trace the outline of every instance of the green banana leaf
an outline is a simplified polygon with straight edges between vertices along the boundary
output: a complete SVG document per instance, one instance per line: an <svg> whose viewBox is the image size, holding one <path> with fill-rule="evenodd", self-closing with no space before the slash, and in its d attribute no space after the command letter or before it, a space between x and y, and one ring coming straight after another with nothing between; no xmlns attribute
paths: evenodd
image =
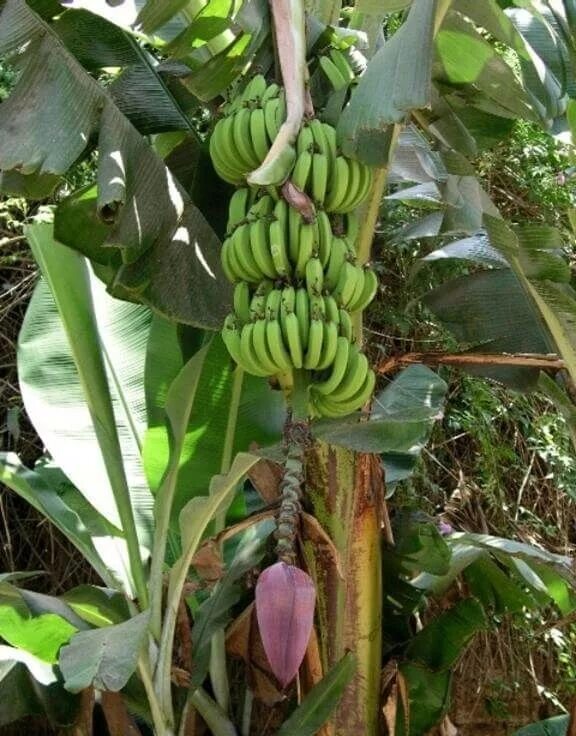
<svg viewBox="0 0 576 736"><path fill-rule="evenodd" d="M186 502L194 496L206 494L212 477L221 472L223 456L223 440L230 421L234 425L232 454L249 449L252 443L264 446L274 444L279 439L285 417L285 403L281 392L272 390L266 381L246 374L236 379L241 381L238 406L231 405L235 375L228 353L219 336L215 336L206 354L183 440L182 452L179 459L175 501L171 516L175 519ZM168 464L170 452L170 435L163 410L168 387L178 374L198 337L187 332L182 341L178 341L178 327L158 324L151 332L146 365L146 384L150 425L145 439L143 453L148 480L153 491L158 490ZM237 410L237 416L229 416Z"/></svg>
<svg viewBox="0 0 576 736"><path fill-rule="evenodd" d="M46 279L38 284L27 311L20 335L17 355L21 390L27 413L55 462L96 511L117 528L122 529L118 507L121 495L128 492L141 545L150 546L153 500L142 469L140 450L146 422L144 389L142 383L147 336L150 324L150 313L146 308L117 301L107 295L102 285L91 273L83 258L53 240L51 225L37 225L28 229L29 240Z"/></svg>
<svg viewBox="0 0 576 736"><path fill-rule="evenodd" d="M89 141L98 139L98 212L112 225L106 244L122 252L122 262L115 275L113 288L124 298L127 290L134 299L149 304L168 317L214 329L220 326L230 300L230 289L219 264L219 238L161 160L114 103L111 97L64 46L55 28L47 24L22 0L7 0L0 12L0 55L19 54L22 71L16 85L0 108L0 169L7 172L15 170L27 175L64 174L78 159L87 154Z"/></svg>
<svg viewBox="0 0 576 736"><path fill-rule="evenodd" d="M149 612L144 612L122 623L102 628L78 632L60 651L59 666L65 681L65 688L70 692L79 692L93 685L99 689L117 692L123 688L136 669L139 655L146 640Z"/></svg>
<svg viewBox="0 0 576 736"><path fill-rule="evenodd" d="M433 46L433 37L436 2L415 3L411 8L407 20L395 34L382 47L371 60L338 124L338 134L344 153L357 158L372 166L384 166L388 161L391 123L401 123L412 110L428 107L431 101Z"/></svg>
<svg viewBox="0 0 576 736"><path fill-rule="evenodd" d="M282 725L278 732L278 736L314 736L329 718L354 674L356 663L354 656L349 652L327 673L325 677L310 690L299 705Z"/></svg>
<svg viewBox="0 0 576 736"><path fill-rule="evenodd" d="M514 732L513 736L566 736L570 718L568 715L562 715L534 723L524 727Z"/></svg>
<svg viewBox="0 0 576 736"><path fill-rule="evenodd" d="M99 514L86 500L59 469L41 462L32 470L25 467L15 453L0 453L0 481L28 502L48 519L71 541L107 585L131 593L131 579L126 544L121 532Z"/></svg>

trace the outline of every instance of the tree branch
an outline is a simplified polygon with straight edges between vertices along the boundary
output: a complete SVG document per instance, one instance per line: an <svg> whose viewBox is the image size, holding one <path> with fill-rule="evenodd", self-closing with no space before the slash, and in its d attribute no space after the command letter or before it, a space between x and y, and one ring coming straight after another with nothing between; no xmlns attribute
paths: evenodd
<svg viewBox="0 0 576 736"><path fill-rule="evenodd" d="M538 354L458 354L436 353L407 353L402 355L390 357L382 361L377 367L377 372L381 374L390 373L403 365L422 364L433 366L446 365L458 367L473 366L510 366L547 369L558 371L565 368L565 362L555 354L542 355Z"/></svg>

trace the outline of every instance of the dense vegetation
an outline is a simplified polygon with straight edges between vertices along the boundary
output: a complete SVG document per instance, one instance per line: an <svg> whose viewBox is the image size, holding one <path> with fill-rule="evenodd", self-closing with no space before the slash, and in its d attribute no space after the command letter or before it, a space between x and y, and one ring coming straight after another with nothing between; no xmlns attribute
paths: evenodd
<svg viewBox="0 0 576 736"><path fill-rule="evenodd" d="M319 413L335 417L346 404L317 398L331 364L324 351L301 377L290 345L291 375L267 382L242 375L253 364L231 350L236 370L214 332L222 323L230 295L213 250L234 228L225 205L230 193L210 167L205 138L241 100L250 108L254 70L287 85L304 83L298 55L304 53L296 2L286 36L276 27L279 68L273 68L265 4L246 3L246 15L209 1L180 14L151 0L139 17L145 37L134 37L121 15L10 0L1 4L0 50L13 56L0 70L0 97L8 107L23 88L41 95L28 48L13 44L20 31L45 48L60 74L73 68L75 89L92 116L74 124L88 147L72 151L71 137L46 148L39 118L28 108L29 137L4 138L0 103L0 166L6 195L0 203L0 241L3 272L2 435L4 492L0 635L5 640L0 724L40 712L55 728L75 720L77 734L88 735L92 687L103 693L101 711L113 736L127 728L196 735L202 717L214 734L257 733L325 733L327 717L338 734L387 732L419 736L437 724L447 734L455 722L463 733L506 733L531 721L571 711L576 633L571 570L575 417L571 402L574 362L572 274L574 185L570 136L572 82L566 64L574 11L570 1L543 13L555 52L536 33L540 16L503 1L478 8L463 0L429 6L386 1L384 13L367 3L343 10L338 34L326 27L308 56L313 103L326 124L339 125L339 160L360 158L377 173L390 162L387 193L378 173L348 270L364 265L376 225L371 262L379 280L378 294L361 319L348 285L305 283L311 299L346 298L356 336L380 376L370 421L317 421ZM316 629L300 674L303 702L271 652L264 609L255 596L265 655L249 622L254 579L273 580L275 547L271 515L280 502L276 552L301 578L290 578L293 594L302 596L312 577L317 594ZM400 38L422 57L418 75L375 112L360 101L373 98L375 73L383 91L390 82L378 60L407 63L390 39L365 70L346 24ZM288 176L343 235L336 195L287 155L289 145L261 175L269 193ZM315 440L302 442L289 417L284 425L285 477L279 485L274 465L247 453L257 441L277 463L284 394ZM216 173L242 187L247 171L211 148ZM379 456L386 474L386 499L362 516L363 492L381 485ZM551 70L546 87L536 80L526 42ZM94 493L100 453L105 457L112 492ZM124 636L129 662L95 654L100 641L116 650ZM25 633L29 618L50 630L53 644ZM330 462L337 481L337 511L326 505ZM22 587L19 574L30 569L46 573L25 586L52 596L40 597ZM330 576L352 602L348 609L330 599ZM320 21L333 20L335 3L311 3ZM434 58L434 92L425 97L427 58ZM475 68L469 48L481 48L487 67ZM176 40L161 38L167 21L181 28ZM298 398L303 376L312 388L308 406ZM567 716L541 726L566 733ZM152 576L141 560L143 548L152 549ZM281 50L292 32L293 67ZM53 101L70 91L59 81L51 90ZM548 133L552 123L564 132L562 144ZM156 495L153 544L150 491ZM40 165L28 141L47 158ZM123 560L108 544L125 546ZM356 640L375 635L369 649ZM466 74L452 59L467 60Z"/></svg>

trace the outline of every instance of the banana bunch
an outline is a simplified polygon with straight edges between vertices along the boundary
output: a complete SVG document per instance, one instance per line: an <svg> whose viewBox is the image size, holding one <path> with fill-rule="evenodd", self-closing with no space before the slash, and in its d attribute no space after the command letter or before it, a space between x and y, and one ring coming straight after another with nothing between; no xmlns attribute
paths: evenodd
<svg viewBox="0 0 576 736"><path fill-rule="evenodd" d="M338 306L352 312L364 310L375 296L377 289L377 277L372 269L360 267L356 262L356 251L350 239L333 235L330 221L325 212L318 210L315 222L308 223L282 199L276 201L267 193L246 210L251 190L239 189L232 197L229 214L229 225L233 229L223 243L221 258L224 272L231 283L256 285L266 281L289 280L303 287L310 296L320 296L327 290Z"/></svg>
<svg viewBox="0 0 576 736"><path fill-rule="evenodd" d="M356 74L347 57L343 51L337 48L330 48L327 55L321 56L318 61L319 65L334 91L337 92L347 87L356 80Z"/></svg>
<svg viewBox="0 0 576 736"><path fill-rule="evenodd" d="M290 178L299 189L308 194L317 206L321 206L327 213L347 213L353 211L367 197L372 185L372 170L365 164L338 154L335 128L314 118L304 125L300 131L296 143L296 161Z"/></svg>
<svg viewBox="0 0 576 736"><path fill-rule="evenodd" d="M310 397L312 409L317 416L344 416L364 405L374 391L375 377L366 357L352 341L352 322L348 311L339 307L332 295L311 295L306 288L290 286L279 288L270 281L262 281L253 295L247 282L239 282L234 289L234 312L225 319L222 337L233 359L246 371L255 376L266 377L290 373L294 368L311 371Z"/></svg>
<svg viewBox="0 0 576 736"><path fill-rule="evenodd" d="M269 280L261 282L253 294L246 282L239 282L234 289L234 312L226 318L223 334L223 338L232 356L247 372L260 376L271 376L301 369L312 371L323 371L329 368L336 358L339 341L343 340L348 344L352 344L352 322L348 312L340 308L332 295L311 295L306 287L285 286L281 288Z"/></svg>
<svg viewBox="0 0 576 736"><path fill-rule="evenodd" d="M225 111L225 116L217 123L211 136L209 150L215 170L222 179L234 185L241 185L248 173L258 168L265 158L286 116L286 108L284 94L277 84L268 85L263 75L257 75L249 83L244 90Z"/></svg>
<svg viewBox="0 0 576 736"><path fill-rule="evenodd" d="M223 179L238 186L230 200L227 230L221 253L223 270L234 286L233 311L226 319L221 335L232 358L249 374L264 377L277 376L284 387L291 385L293 371L307 371L310 415L341 417L362 407L372 394L376 378L367 359L355 342L352 313L364 310L376 295L377 279L373 269L358 264L356 249L359 221L354 211L369 193L372 183L371 169L339 154L335 129L315 118L303 124L294 146L295 162L290 174L291 182L315 202L314 221L305 219L273 186L263 190L245 185L246 175L262 163L286 115L283 91L276 85L267 86L263 77L257 75L225 110L225 117L216 124L209 145L215 169ZM342 52L330 53L330 62L344 73ZM348 65L347 85L355 74Z"/></svg>

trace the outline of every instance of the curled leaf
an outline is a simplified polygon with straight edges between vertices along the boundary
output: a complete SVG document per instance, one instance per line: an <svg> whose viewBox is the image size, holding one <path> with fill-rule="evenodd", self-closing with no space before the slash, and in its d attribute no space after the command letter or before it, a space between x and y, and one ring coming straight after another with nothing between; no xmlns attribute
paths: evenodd
<svg viewBox="0 0 576 736"><path fill-rule="evenodd" d="M257 619L264 648L272 670L282 687L286 687L295 677L304 657L312 631L315 605L315 588L312 580L303 570L283 562L278 562L265 570L259 577L255 592Z"/></svg>

